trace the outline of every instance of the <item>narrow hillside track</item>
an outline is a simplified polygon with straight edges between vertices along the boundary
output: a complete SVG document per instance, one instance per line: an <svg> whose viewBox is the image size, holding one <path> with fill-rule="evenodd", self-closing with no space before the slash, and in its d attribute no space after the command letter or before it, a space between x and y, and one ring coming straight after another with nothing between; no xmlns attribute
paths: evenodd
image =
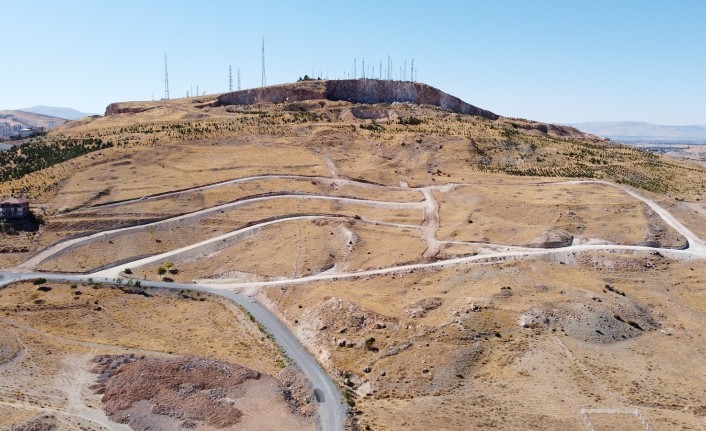
<svg viewBox="0 0 706 431"><path fill-rule="evenodd" d="M247 282L219 279L196 283L185 283L141 281L143 286L181 290L185 289L218 295L231 300L245 308L273 337L275 341L298 368L306 375L316 392L319 403L317 422L320 430L343 430L346 411L337 386L295 336L274 314L253 298L261 287L303 284L320 281L374 277L387 274L439 269L454 266L477 264L492 264L509 260L555 255L558 260L571 258L577 254L591 251L641 253L658 252L666 258L682 260L706 260L706 246L703 240L688 229L671 214L652 200L627 187L599 180L580 180L538 183L537 186L600 184L620 189L631 197L648 205L660 218L688 241L688 246L681 250L644 246L607 244L576 244L559 248L531 248L460 241L440 241L436 235L439 224L439 206L433 195L434 190L447 191L472 184L453 184L413 188L377 185L338 178L287 176L272 175L237 179L226 182L155 196L109 204L119 205L151 199L158 199L244 181L255 181L259 178L316 178L322 181L348 183L380 189L401 190L418 190L423 199L417 202L391 202L317 195L282 194L253 198L212 207L191 213L144 225L111 230L65 241L45 249L17 267L0 270L0 286L17 281L43 277L49 280L112 283L125 283L129 280L121 272L126 267L134 268L167 259L190 258L207 255L225 244L231 244L264 227L289 221L346 218L339 215L285 215L275 220L264 221L191 245L82 275L38 272L32 270L42 261L75 247L113 235L145 229L163 223L185 220L194 221L221 210L232 210L248 203L284 198L333 200L344 203L357 203L383 208L417 208L423 213L423 221L418 225L398 224L361 218L362 221L380 225L418 229L421 237L426 243L425 260L421 262L368 270L339 271L334 267L322 273L299 277ZM433 261L441 245L446 243L461 244L477 244L485 249L479 254Z"/></svg>
<svg viewBox="0 0 706 431"><path fill-rule="evenodd" d="M424 202L391 202L320 195L283 193L281 194L242 199L235 202L220 205L189 213L149 223L104 231L60 242L46 248L18 266L20 268L27 270L33 270L41 263L51 257L74 248L104 239L108 239L125 233L145 231L160 225L195 222L211 215L226 211L230 212L251 204L286 198L302 200L321 200L342 203L351 203L360 204L376 208L393 208L402 209L413 208L424 209Z"/></svg>

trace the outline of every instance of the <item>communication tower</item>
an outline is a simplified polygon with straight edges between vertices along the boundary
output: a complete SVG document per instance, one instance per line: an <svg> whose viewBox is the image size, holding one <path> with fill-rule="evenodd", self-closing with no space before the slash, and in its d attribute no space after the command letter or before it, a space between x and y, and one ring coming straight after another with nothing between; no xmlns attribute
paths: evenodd
<svg viewBox="0 0 706 431"><path fill-rule="evenodd" d="M265 50L264 35L262 38L262 67L261 86L265 87L266 83L266 79L265 62Z"/></svg>
<svg viewBox="0 0 706 431"><path fill-rule="evenodd" d="M168 71L167 66L167 56L166 52L164 56L165 70L165 76L164 80L165 90L165 97L164 95L165 100L170 100L169 89Z"/></svg>

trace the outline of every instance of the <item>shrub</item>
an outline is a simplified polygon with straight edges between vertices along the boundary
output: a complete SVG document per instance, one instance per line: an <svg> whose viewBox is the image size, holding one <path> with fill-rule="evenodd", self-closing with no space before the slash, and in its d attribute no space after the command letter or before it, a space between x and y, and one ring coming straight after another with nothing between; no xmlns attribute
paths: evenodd
<svg viewBox="0 0 706 431"><path fill-rule="evenodd" d="M161 266L157 268L157 271L158 275L162 275L166 274L167 271L165 267L163 266Z"/></svg>
<svg viewBox="0 0 706 431"><path fill-rule="evenodd" d="M398 118L398 124L405 125L418 125L422 123L422 120L416 117L412 116L405 118Z"/></svg>
<svg viewBox="0 0 706 431"><path fill-rule="evenodd" d="M125 268L124 271L125 274L129 275L133 274L133 271L129 268Z"/></svg>
<svg viewBox="0 0 706 431"><path fill-rule="evenodd" d="M375 341L376 341L374 337L370 337L366 339L364 343L366 349L370 351L377 350L374 346Z"/></svg>
<svg viewBox="0 0 706 431"><path fill-rule="evenodd" d="M40 277L33 280L33 282L34 285L39 285L43 284L47 282L46 278Z"/></svg>

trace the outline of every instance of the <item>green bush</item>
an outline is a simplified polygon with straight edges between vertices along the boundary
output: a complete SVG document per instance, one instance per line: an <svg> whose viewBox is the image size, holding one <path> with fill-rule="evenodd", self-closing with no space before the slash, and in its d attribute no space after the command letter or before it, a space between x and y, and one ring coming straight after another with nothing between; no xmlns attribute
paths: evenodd
<svg viewBox="0 0 706 431"><path fill-rule="evenodd" d="M33 282L34 285L39 285L43 284L47 282L46 278L40 277L33 280Z"/></svg>
<svg viewBox="0 0 706 431"><path fill-rule="evenodd" d="M398 118L398 124L405 125L418 125L422 124L422 120L416 117L412 116L405 118Z"/></svg>

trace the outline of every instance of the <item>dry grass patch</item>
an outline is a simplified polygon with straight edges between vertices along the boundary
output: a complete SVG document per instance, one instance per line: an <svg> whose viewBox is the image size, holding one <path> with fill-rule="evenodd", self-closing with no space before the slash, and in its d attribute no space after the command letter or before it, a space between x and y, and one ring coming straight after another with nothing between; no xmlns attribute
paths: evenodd
<svg viewBox="0 0 706 431"><path fill-rule="evenodd" d="M618 244L638 244L650 241L657 242L666 247L677 247L685 244L685 239L668 226L645 204L634 199L624 192L613 187L595 184L550 184L538 186L529 184L509 187L504 186L480 185L457 187L449 193L434 193L440 205L440 228L438 232L440 239L487 242L510 245L538 245L545 241L547 230L558 230L574 237L576 241L600 241Z"/></svg>

